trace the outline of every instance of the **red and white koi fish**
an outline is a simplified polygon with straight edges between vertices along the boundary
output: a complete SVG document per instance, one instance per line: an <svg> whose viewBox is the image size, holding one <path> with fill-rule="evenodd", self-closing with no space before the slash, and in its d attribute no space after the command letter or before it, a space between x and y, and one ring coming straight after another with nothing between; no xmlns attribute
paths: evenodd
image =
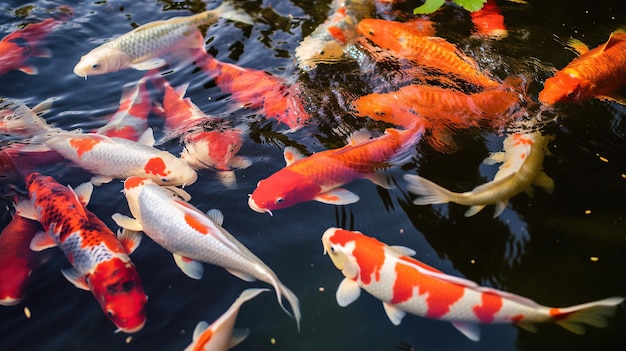
<svg viewBox="0 0 626 351"><path fill-rule="evenodd" d="M40 115L48 111L52 105L53 99L48 99L40 103L31 109L24 104L18 101L8 99L3 101L0 107L0 133L5 134L18 136L22 138L30 138L37 135L49 132L53 127L46 122Z"/></svg>
<svg viewBox="0 0 626 351"><path fill-rule="evenodd" d="M45 145L59 153L69 160L95 175L92 179L94 186L109 182L115 178L123 179L135 175L147 177L159 184L175 186L191 184L197 180L197 173L183 160L166 151L153 148L154 140L151 127L149 127L137 142L121 138L110 138L106 136L94 133L79 134L73 132L63 131L56 133L50 133L44 136Z"/></svg>
<svg viewBox="0 0 626 351"><path fill-rule="evenodd" d="M21 29L16 30L3 38L0 42L0 75L16 69L28 74L33 75L38 73L37 67L25 64L28 58L32 56L41 57L51 57L50 52L40 47L40 43L48 36L53 29L73 15L71 8L68 6L62 6L58 8L61 14L58 19L50 18L37 23L32 23Z"/></svg>
<svg viewBox="0 0 626 351"><path fill-rule="evenodd" d="M209 77L213 79L220 90L231 95L232 99L243 106L260 110L266 117L275 119L279 122L288 125L291 131L295 131L306 125L310 117L305 110L299 95L298 84L288 85L286 81L280 77L271 75L264 71L249 68L245 68L232 64L220 62L209 54L204 53L196 55L202 58L195 61L198 65Z"/></svg>
<svg viewBox="0 0 626 351"><path fill-rule="evenodd" d="M142 329L146 321L145 306L147 299L138 274L128 255L139 245L136 237L118 237L94 214L84 207L89 200L93 187L89 182L78 187L75 192L72 188L61 185L51 177L34 172L26 176L26 185L31 201L31 206L24 205L18 208L20 215L39 220L46 232L41 232L34 237L30 245L31 250L40 251L58 245L74 268L61 271L65 277L78 288L91 291L103 310L109 318L122 332L133 333Z"/></svg>
<svg viewBox="0 0 626 351"><path fill-rule="evenodd" d="M527 191L532 194L532 184L541 187L548 193L552 193L554 186L554 181L542 171L544 158L550 137L537 132L528 133L517 133L509 135L504 141L504 152L493 154L484 161L488 164L503 162L492 181L479 186L470 191L462 193L456 193L448 190L426 179L416 175L404 175L405 180L409 183L407 187L408 191L420 196L412 202L417 205L438 204L450 202L471 206L465 214L466 217L472 216L488 205L495 204L494 218L498 216L504 209L508 203L509 199L523 191Z"/></svg>
<svg viewBox="0 0 626 351"><path fill-rule="evenodd" d="M381 170L403 163L412 157L415 151L415 146L421 137L423 128L417 126L404 131L388 128L383 136L371 139L371 134L364 130L354 133L349 139L349 144L341 148L322 151L306 157L293 147L286 147L284 151L286 166L269 177L258 182L257 187L249 198L248 204L253 211L272 214L273 210L286 208L302 202L314 200L325 203L343 205L358 202L359 196L340 187L356 179L365 178L388 189L390 186Z"/></svg>
<svg viewBox="0 0 626 351"><path fill-rule="evenodd" d="M148 128L148 117L152 109L152 100L147 87L147 82L150 78L147 74L138 82L124 88L119 103L119 108L111 117L107 124L99 128L96 132L103 135L137 141Z"/></svg>
<svg viewBox="0 0 626 351"><path fill-rule="evenodd" d="M581 55L571 61L566 67L557 72L555 76L546 80L543 88L538 97L540 102L550 105L562 102L572 102L579 103L592 98L615 100L626 105L626 98L616 95L616 91L626 85L626 32L619 30L612 33L607 42L591 50L580 41L570 41L570 46Z"/></svg>
<svg viewBox="0 0 626 351"><path fill-rule="evenodd" d="M83 56L74 68L74 73L79 76L84 77L115 72L129 68L140 70L148 70L160 67L167 63L165 57L175 53L181 56L189 55L191 50L204 48L204 38L198 27L212 25L220 18L225 18L245 23L252 24L250 16L235 9L229 2L223 2L219 7L189 16L174 17L170 19L150 22L101 45Z"/></svg>
<svg viewBox="0 0 626 351"><path fill-rule="evenodd" d="M234 325L240 308L242 304L255 297L262 292L270 290L266 289L248 289L243 291L227 311L210 325L205 322L199 322L194 330L193 341L184 351L225 351L237 345L245 339L249 333L249 329L234 329Z"/></svg>
<svg viewBox="0 0 626 351"><path fill-rule="evenodd" d="M508 37L508 31L504 21L504 17L495 1L496 0L486 0L481 9L470 13L471 18L474 25L475 35L482 37L493 39L502 39Z"/></svg>
<svg viewBox="0 0 626 351"><path fill-rule="evenodd" d="M30 250L30 243L34 236L43 229L38 222L15 214L10 222L2 231L0 235L0 305L9 306L17 304L23 299L26 285L29 278L33 270L43 263L45 259L43 254ZM16 197L16 203L18 203L18 197Z"/></svg>
<svg viewBox="0 0 626 351"><path fill-rule="evenodd" d="M324 253L329 255L333 263L345 276L336 293L337 302L342 307L347 306L358 298L362 289L382 301L386 314L394 325L399 325L406 313L434 319L449 321L462 333L474 342L480 339L478 324L513 323L530 331L536 331L535 323L554 322L575 334L584 334L585 324L604 328L607 324L607 317L613 314L616 307L624 301L624 297L614 297L574 306L561 308L542 306L531 300L521 296L487 287L483 287L470 280L446 274L411 257L416 252L412 249L400 246L389 246L373 238L356 231L350 231L339 228L329 228L322 236Z"/></svg>
<svg viewBox="0 0 626 351"><path fill-rule="evenodd" d="M177 88L171 86L163 79L164 92L163 105L163 112L165 116L164 130L169 133L165 139L181 136L184 147L180 157L196 170L208 168L215 169L219 180L227 187L232 188L237 184L233 169L248 167L251 163L247 158L236 155L243 143L242 134L247 131L247 126L239 126L234 128L228 127L228 121L204 114L188 97L184 98L185 92L188 85L184 85Z"/></svg>
<svg viewBox="0 0 626 351"><path fill-rule="evenodd" d="M158 244L173 254L176 263L186 275L194 279L201 279L203 272L202 262L221 266L234 275L246 281L260 280L272 285L276 291L276 295L283 310L290 315L282 302L282 297L286 298L290 305L298 325L301 317L298 299L294 293L281 283L277 276L269 267L222 227L223 215L219 210L212 210L205 214L190 204L173 195L172 191L159 186L147 178L137 177L129 177L124 183L124 193L134 219L117 213L113 215L113 220L127 231L142 231ZM182 190L176 188L177 194L182 194Z"/></svg>
<svg viewBox="0 0 626 351"><path fill-rule="evenodd" d="M331 15L310 34L306 36L295 50L296 63L303 70L307 71L313 69L320 63L335 63L343 54L343 49L346 44L359 36L356 27L360 20L370 16L374 9L374 0L333 0L331 4Z"/></svg>

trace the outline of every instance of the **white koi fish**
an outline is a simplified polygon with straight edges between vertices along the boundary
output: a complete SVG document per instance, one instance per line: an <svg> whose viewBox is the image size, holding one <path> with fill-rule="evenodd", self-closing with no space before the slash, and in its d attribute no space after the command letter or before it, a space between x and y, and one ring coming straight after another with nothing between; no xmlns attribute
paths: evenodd
<svg viewBox="0 0 626 351"><path fill-rule="evenodd" d="M172 186L193 184L197 179L197 173L183 160L166 151L153 148L154 140L151 128L148 128L137 142L121 138L110 138L100 134L92 133L80 134L73 132L63 131L56 133L50 133L44 136L45 145L81 167L96 175L91 179L94 186L109 182L115 178L123 179L134 175L147 177L159 184Z"/></svg>
<svg viewBox="0 0 626 351"><path fill-rule="evenodd" d="M449 321L461 332L471 340L478 341L480 337L479 323L513 323L529 331L536 331L535 323L554 322L575 334L583 334L585 330L584 325L599 327L607 327L607 317L613 314L617 305L624 301L624 297L614 297L574 306L561 308L542 306L531 300L521 296L487 287L483 287L470 280L446 274L411 257L416 253L412 249L400 246L389 246L373 238L356 231L350 231L338 228L329 228L323 235L324 254L328 253L334 265L346 276L340 284L336 294L337 303L343 307L355 301L363 289L383 302L385 312L394 325L399 325L406 313L434 319Z"/></svg>
<svg viewBox="0 0 626 351"><path fill-rule="evenodd" d="M209 326L206 322L199 322L194 330L193 341L184 351L225 351L237 345L245 339L249 333L249 329L234 329L234 324L241 306L245 302L255 297L262 292L270 290L267 289L248 289L243 291L227 311L216 320Z"/></svg>
<svg viewBox="0 0 626 351"><path fill-rule="evenodd" d="M494 218L498 216L504 209L508 203L509 199L523 191L527 191L532 194L532 184L541 187L550 194L554 187L554 181L542 171L544 157L550 137L542 135L540 132L522 133L510 134L504 141L504 152L496 153L487 158L484 162L488 164L503 162L492 181L479 186L470 191L462 193L456 193L448 190L426 179L416 175L405 175L404 177L408 184L408 191L420 196L412 202L417 205L438 204L452 202L472 207L465 213L466 217L472 216L488 205L495 204Z"/></svg>
<svg viewBox="0 0 626 351"><path fill-rule="evenodd" d="M246 281L260 280L272 285L276 291L276 295L281 306L286 313L291 315L284 306L281 297L285 297L290 305L299 328L300 314L298 299L292 291L282 284L276 275L269 267L222 227L223 215L219 210L212 210L205 214L193 206L174 196L172 192L143 177L129 177L124 183L124 192L134 219L117 213L113 215L113 220L128 231L142 231L157 243L173 254L176 264L185 274L194 279L201 279L203 272L203 267L200 261L221 266L234 275Z"/></svg>
<svg viewBox="0 0 626 351"><path fill-rule="evenodd" d="M0 133L5 134L19 136L23 138L29 138L50 131L53 127L46 122L40 115L45 113L50 109L54 99L47 99L37 105L31 109L24 104L14 100L9 99L0 101Z"/></svg>
<svg viewBox="0 0 626 351"><path fill-rule="evenodd" d="M74 74L83 77L106 74L129 68L140 70L148 70L160 67L166 64L165 56L191 49L204 49L204 38L198 27L216 23L219 18L224 18L245 23L252 24L251 18L246 14L234 9L230 3L224 2L219 7L195 15L175 17L170 19L151 22L143 25L131 31L103 44L81 57L80 61L74 68Z"/></svg>

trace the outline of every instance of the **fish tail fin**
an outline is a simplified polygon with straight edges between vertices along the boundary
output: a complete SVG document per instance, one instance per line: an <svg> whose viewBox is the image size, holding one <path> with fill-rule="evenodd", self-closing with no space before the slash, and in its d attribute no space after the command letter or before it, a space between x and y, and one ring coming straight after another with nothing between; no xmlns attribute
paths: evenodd
<svg viewBox="0 0 626 351"><path fill-rule="evenodd" d="M274 286L276 293L277 298L280 305L283 310L290 316L296 319L298 331L300 331L300 327L301 313L299 305L299 301L296 295L280 281L276 275L270 273L270 283ZM289 312L286 308L283 303L283 296L289 303L293 314Z"/></svg>
<svg viewBox="0 0 626 351"><path fill-rule="evenodd" d="M454 193L436 184L435 183L417 175L411 175L407 174L403 177L408 183L407 190L412 193L421 196L413 201L414 204L419 205L439 204L451 202L454 197Z"/></svg>
<svg viewBox="0 0 626 351"><path fill-rule="evenodd" d="M249 25L253 25L254 23L251 16L245 12L241 10L236 9L233 4L229 1L224 1L221 5L213 10L209 10L212 12L206 17L213 19L216 14L219 17L224 18L231 21L244 23Z"/></svg>
<svg viewBox="0 0 626 351"><path fill-rule="evenodd" d="M559 325L567 330L576 334L584 334L585 330L584 325L589 325L600 328L606 327L608 323L607 318L613 315L617 305L623 303L625 297L613 297L609 298L566 308L559 308L553 316L553 320Z"/></svg>

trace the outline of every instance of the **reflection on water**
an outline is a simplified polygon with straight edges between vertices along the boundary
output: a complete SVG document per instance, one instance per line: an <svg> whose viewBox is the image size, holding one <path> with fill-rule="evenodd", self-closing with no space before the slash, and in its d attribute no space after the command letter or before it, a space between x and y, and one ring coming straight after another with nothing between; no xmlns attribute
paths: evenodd
<svg viewBox="0 0 626 351"><path fill-rule="evenodd" d="M204 211L218 207L225 215L224 227L261 258L300 299L303 313L301 333L297 332L295 322L281 311L272 294L262 294L243 306L236 325L252 330L249 337L236 350L493 350L593 349L621 350L625 344L626 312L622 305L606 329L589 328L585 336L576 336L555 325L541 325L536 335L509 325L483 326L481 343L469 342L449 324L408 315L397 328L389 322L379 301L366 294L345 309L337 306L334 295L342 276L322 253L321 234L331 225L361 231L386 243L414 248L417 259L451 274L462 276L484 285L525 296L549 307L571 305L612 296L626 296L626 204L624 106L597 100L544 112L533 103L545 80L575 56L560 44L573 36L593 47L605 41L611 31L623 25L624 5L618 1L532 1L527 5L498 0L511 34L504 41L471 40L469 15L451 6L433 17L439 34L457 44L496 76L521 75L526 81L529 98L527 117L541 122L543 130L555 135L543 168L557 183L552 195L537 190L532 198L523 193L513 197L502 215L492 219L493 205L472 217L464 217L465 205L414 206L402 175L417 173L455 191L466 191L493 178L498 166L482 166L483 159L502 148L503 131L474 128L456 131L452 136L457 149L444 154L421 142L415 159L388 172L395 189L382 189L363 179L344 186L362 199L349 206L333 206L310 201L266 216L249 210L246 199L260 181L284 166L283 148L290 145L307 154L345 145L349 134L363 127L380 134L387 125L351 115L350 101L365 94L389 90L403 78L400 62L390 61L380 67L354 49L354 57L304 73L295 68L293 53L300 40L326 19L331 1L232 1L254 18L254 26L224 21L206 28L206 50L218 60L268 72L300 86L300 95L313 122L294 133L285 133L285 126L267 120L255 109L241 107L196 66L172 66L166 77L172 86L190 83L187 95L203 112L246 124L251 128L239 153L254 160L251 167L237 171L237 189L225 189L210 170L200 170L198 182L185 188L192 196L191 203ZM197 321L216 319L243 289L265 285L244 282L218 267L206 265L204 279L195 282L182 274L169 253L145 237L133 258L149 296L146 328L133 335L117 334L90 294L71 286L58 272L70 265L56 248L50 261L34 272L23 304L0 308L0 350L182 350L189 342ZM0 3L0 29L4 35L25 23L45 19L53 7L68 3L74 10L74 17L51 33L44 43L52 52L51 58L33 57L28 62L40 70L37 76L15 71L0 76L0 96L19 99L31 107L50 97L57 99L44 119L58 127L92 129L101 126L118 107L123 85L141 80L143 72L131 70L85 79L72 75L72 68L83 54L102 43L147 22L195 13L218 6L218 1L35 1L25 6L20 0ZM95 189L89 208L114 229L111 213L129 213L118 180ZM38 169L73 187L90 178L89 174L69 164L52 164ZM376 7L411 11L415 1ZM163 124L158 114L151 114L150 122L159 134ZM160 146L178 154L182 146L173 140ZM380 16L391 19L407 17L394 11ZM9 221L7 212L0 206L2 225ZM28 319L23 312L26 306L32 314Z"/></svg>

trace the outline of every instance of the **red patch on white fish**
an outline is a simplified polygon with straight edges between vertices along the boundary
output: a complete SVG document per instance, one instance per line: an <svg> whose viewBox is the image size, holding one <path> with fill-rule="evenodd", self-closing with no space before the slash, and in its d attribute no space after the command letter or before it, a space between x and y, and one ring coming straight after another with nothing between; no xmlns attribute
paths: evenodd
<svg viewBox="0 0 626 351"><path fill-rule="evenodd" d="M70 146L74 148L77 152L78 158L81 158L85 152L91 151L99 142L100 144L100 140L96 139L70 139L69 142Z"/></svg>
<svg viewBox="0 0 626 351"><path fill-rule="evenodd" d="M147 174L151 174L165 176L169 175L172 172L167 170L167 167L165 163L162 158L156 157L154 157L149 160L146 164L144 168L144 169Z"/></svg>

